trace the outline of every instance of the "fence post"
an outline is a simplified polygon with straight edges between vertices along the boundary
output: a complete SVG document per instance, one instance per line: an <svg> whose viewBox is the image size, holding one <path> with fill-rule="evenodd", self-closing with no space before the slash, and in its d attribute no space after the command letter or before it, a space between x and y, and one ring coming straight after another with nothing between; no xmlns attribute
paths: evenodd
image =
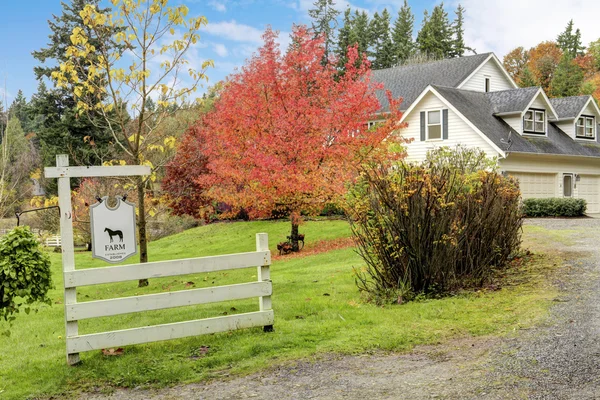
<svg viewBox="0 0 600 400"><path fill-rule="evenodd" d="M70 177L58 177L58 191L60 214L60 224L61 242L63 273L75 270L74 249L72 215L71 192ZM67 307L77 303L76 292L76 288L68 288L64 287L64 294L65 320L66 329L67 353L67 363L71 366L80 362L79 353L68 353L68 339L78 335L78 321L67 321ZM68 155L56 155L56 167L69 167L69 162Z"/></svg>
<svg viewBox="0 0 600 400"><path fill-rule="evenodd" d="M269 251L268 238L268 233L257 233L256 236L256 251ZM266 281L271 281L270 276L270 265L262 265L257 267L257 276L259 282ZM264 296L259 298L260 311L267 311L272 309L271 296ZM273 332L273 325L267 325L262 328L266 332Z"/></svg>

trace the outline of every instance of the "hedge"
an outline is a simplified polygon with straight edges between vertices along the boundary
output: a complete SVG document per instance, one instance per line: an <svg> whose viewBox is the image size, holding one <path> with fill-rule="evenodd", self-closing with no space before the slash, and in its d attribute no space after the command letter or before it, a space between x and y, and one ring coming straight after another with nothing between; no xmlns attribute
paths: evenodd
<svg viewBox="0 0 600 400"><path fill-rule="evenodd" d="M528 217L577 217L584 216L587 205L585 199L571 198L532 198L523 200L523 214Z"/></svg>

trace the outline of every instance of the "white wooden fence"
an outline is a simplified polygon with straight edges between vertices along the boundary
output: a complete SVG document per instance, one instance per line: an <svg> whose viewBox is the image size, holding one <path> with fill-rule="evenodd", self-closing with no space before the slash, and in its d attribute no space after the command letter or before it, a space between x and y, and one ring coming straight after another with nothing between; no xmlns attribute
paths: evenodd
<svg viewBox="0 0 600 400"><path fill-rule="evenodd" d="M65 309L67 322L75 322L79 320L161 309L258 297L261 299L259 311L241 314L106 332L83 335L67 336L67 354L74 354L85 351L144 343L261 326L268 330L273 326L274 316L270 301L272 290L272 284L269 278L269 268L271 261L267 233L258 233L256 237L257 252L244 253L119 266L69 271L64 273L65 289L75 289L81 286L102 284L144 279L219 271L253 267L258 267L258 281L224 286L211 287L164 293L68 304Z"/></svg>
<svg viewBox="0 0 600 400"><path fill-rule="evenodd" d="M46 238L45 242L45 246L48 247L60 247L61 245L61 237L57 235L56 235Z"/></svg>
<svg viewBox="0 0 600 400"><path fill-rule="evenodd" d="M45 178L58 178L59 205L61 212L61 227L65 317L67 363L71 365L79 362L79 352L172 339L260 326L266 331L272 331L274 315L271 305L272 284L270 278L271 255L268 246L268 237L266 233L256 234L256 251L252 252L226 255L79 270L75 269L70 178L76 177L129 176L150 174L150 168L143 166L78 167L68 167L68 156L58 155L57 168L45 168ZM257 266L258 281L225 286L222 286L77 303L77 287L136 280L237 269ZM259 311L240 314L113 331L81 335L78 331L78 320L111 316L122 314L241 299L259 297Z"/></svg>

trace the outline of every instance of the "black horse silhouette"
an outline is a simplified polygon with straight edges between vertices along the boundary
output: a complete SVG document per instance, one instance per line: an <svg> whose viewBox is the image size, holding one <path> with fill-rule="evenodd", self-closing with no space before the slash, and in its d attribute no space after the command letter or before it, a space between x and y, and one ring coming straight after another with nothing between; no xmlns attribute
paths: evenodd
<svg viewBox="0 0 600 400"><path fill-rule="evenodd" d="M114 231L108 228L105 228L104 232L108 232L109 237L110 239L110 243L114 242L113 241L113 237L116 236L120 237L119 238L119 241L122 242L123 240L123 234L121 230L116 230Z"/></svg>

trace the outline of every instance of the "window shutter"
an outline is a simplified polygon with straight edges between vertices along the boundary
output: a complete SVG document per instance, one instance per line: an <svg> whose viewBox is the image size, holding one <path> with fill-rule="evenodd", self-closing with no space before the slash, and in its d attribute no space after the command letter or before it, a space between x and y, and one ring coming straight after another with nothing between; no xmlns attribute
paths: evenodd
<svg viewBox="0 0 600 400"><path fill-rule="evenodd" d="M425 112L423 111L424 112L420 112L420 139L421 141L425 141L426 140L426 136L425 117Z"/></svg>
<svg viewBox="0 0 600 400"><path fill-rule="evenodd" d="M444 109L442 113L443 115L442 120L443 128L442 126L443 132L443 136L441 137L445 140L448 139L448 109Z"/></svg>

